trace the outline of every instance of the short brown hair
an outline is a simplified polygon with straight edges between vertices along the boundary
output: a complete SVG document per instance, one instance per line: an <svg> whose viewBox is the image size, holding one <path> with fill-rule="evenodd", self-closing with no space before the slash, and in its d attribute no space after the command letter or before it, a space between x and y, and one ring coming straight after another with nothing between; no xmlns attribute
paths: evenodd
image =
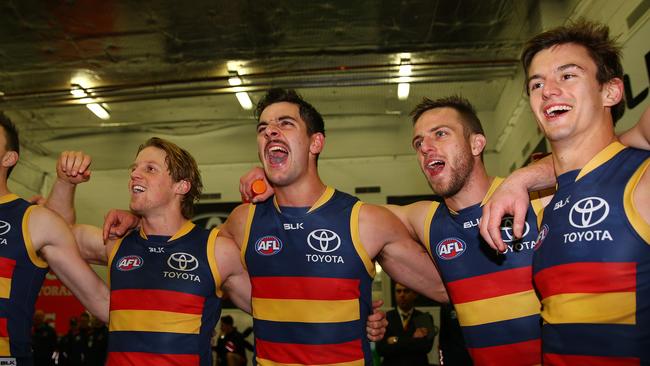
<svg viewBox="0 0 650 366"><path fill-rule="evenodd" d="M451 96L440 98L433 100L425 97L420 103L416 105L410 113L414 125L425 112L433 109L444 108L450 108L455 110L460 114L464 129L465 136L469 137L471 133L485 135L484 131L475 109L467 99L459 95L451 95Z"/></svg>
<svg viewBox="0 0 650 366"><path fill-rule="evenodd" d="M536 35L525 44L521 59L526 76L525 83L529 77L528 70L535 55L539 52L557 45L572 43L585 47L597 67L596 79L601 85L615 78L623 79L623 69L620 59L621 49L614 38L610 38L608 25L592 22L580 19L568 25L558 27ZM614 122L623 114L625 108L623 100L610 109ZM525 90L529 93L527 83Z"/></svg>
<svg viewBox="0 0 650 366"><path fill-rule="evenodd" d="M187 220L193 216L194 204L198 199L203 187L200 173L196 162L190 153L171 142L157 137L152 137L143 144L139 146L138 153L148 147L155 147L165 151L166 155L165 160L169 173L175 183L184 180L190 183L190 189L184 196L182 202L182 214Z"/></svg>

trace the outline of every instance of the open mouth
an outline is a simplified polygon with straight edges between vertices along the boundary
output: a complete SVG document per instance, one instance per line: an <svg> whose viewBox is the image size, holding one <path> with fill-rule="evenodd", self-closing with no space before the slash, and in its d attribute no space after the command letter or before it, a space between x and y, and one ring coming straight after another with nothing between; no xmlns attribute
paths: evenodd
<svg viewBox="0 0 650 366"><path fill-rule="evenodd" d="M278 166L283 164L287 161L288 157L288 149L284 146L280 144L275 143L273 144L269 144L266 149L266 155L267 159L272 166Z"/></svg>
<svg viewBox="0 0 650 366"><path fill-rule="evenodd" d="M145 192L146 188L140 185L133 185L131 189L132 193L136 194L140 193Z"/></svg>
<svg viewBox="0 0 650 366"><path fill-rule="evenodd" d="M438 174L444 169L445 163L444 161L440 160L432 160L427 163L426 167L429 172L433 175L437 175Z"/></svg>
<svg viewBox="0 0 650 366"><path fill-rule="evenodd" d="M550 119L558 117L572 110L572 106L561 104L563 105L554 105L547 107L544 109L544 113L545 117Z"/></svg>

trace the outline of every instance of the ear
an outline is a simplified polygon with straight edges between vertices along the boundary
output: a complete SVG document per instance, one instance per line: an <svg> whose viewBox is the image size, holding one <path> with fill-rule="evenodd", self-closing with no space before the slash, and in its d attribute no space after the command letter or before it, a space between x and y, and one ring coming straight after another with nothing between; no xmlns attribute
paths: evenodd
<svg viewBox="0 0 650 366"><path fill-rule="evenodd" d="M318 132L311 135L310 140L310 145L309 149L311 154L316 155L320 154L322 151L324 147L325 141L325 137L322 133Z"/></svg>
<svg viewBox="0 0 650 366"><path fill-rule="evenodd" d="M484 149L486 145L486 139L484 135L482 134L475 133L470 136L470 142L473 156L480 156Z"/></svg>
<svg viewBox="0 0 650 366"><path fill-rule="evenodd" d="M7 151L2 157L2 162L1 160L2 167L7 168L13 167L17 164L19 156L17 152L15 151Z"/></svg>
<svg viewBox="0 0 650 366"><path fill-rule="evenodd" d="M175 193L182 195L188 193L191 187L191 183L189 181L185 180L181 180L181 181L175 183Z"/></svg>
<svg viewBox="0 0 650 366"><path fill-rule="evenodd" d="M624 86L623 81L619 78L614 78L604 84L602 90L602 102L605 107L612 107L617 104L623 99L624 93Z"/></svg>

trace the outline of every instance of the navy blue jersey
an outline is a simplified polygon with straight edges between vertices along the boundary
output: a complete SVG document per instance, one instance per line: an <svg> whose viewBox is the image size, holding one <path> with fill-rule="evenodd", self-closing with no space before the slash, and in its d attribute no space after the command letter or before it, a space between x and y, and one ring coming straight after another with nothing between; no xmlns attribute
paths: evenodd
<svg viewBox="0 0 650 366"><path fill-rule="evenodd" d="M252 283L252 303L256 349L256 362L261 365L326 365L334 364L357 365L373 365L364 323L371 311L371 286L375 267L359 240L358 217L362 203L356 198L328 187L322 196L312 208L278 207L274 199L250 207L246 237L241 251Z"/></svg>
<svg viewBox="0 0 650 366"><path fill-rule="evenodd" d="M214 249L217 230L209 231L197 227L189 221L171 238L152 236L148 237L141 231L133 231L116 244L109 258L111 299L110 304L109 341L107 365L145 365L210 366L212 361L210 343L213 330L220 315L221 305L219 275L216 267Z"/></svg>
<svg viewBox="0 0 650 366"><path fill-rule="evenodd" d="M31 329L35 303L46 274L48 270L46 262L39 258L31 243L28 227L29 217L33 207L26 201L13 194L0 197L0 357L7 357L24 358L27 363L31 362Z"/></svg>
<svg viewBox="0 0 650 366"><path fill-rule="evenodd" d="M537 232L536 216L532 203L528 208L523 239L513 240L511 217L506 217L502 223L502 237L507 246L506 254L498 254L486 244L480 234L478 226L482 213L482 204L472 205L458 212L451 212L444 203L433 202L427 217L425 231L429 236L426 245L440 272L458 316L468 350L471 355L475 365L537 365L541 363L540 320L540 304L533 288L532 277L532 260ZM489 191L493 192L501 182L502 178L495 178Z"/></svg>
<svg viewBox="0 0 650 366"><path fill-rule="evenodd" d="M631 198L640 178L650 163L650 152L627 148L616 141L596 155L584 168L562 174L558 178L558 189L552 201L545 209L533 267L535 285L542 299L544 323L542 333L544 360L546 364L595 365L650 365L650 245L650 227L639 215Z"/></svg>

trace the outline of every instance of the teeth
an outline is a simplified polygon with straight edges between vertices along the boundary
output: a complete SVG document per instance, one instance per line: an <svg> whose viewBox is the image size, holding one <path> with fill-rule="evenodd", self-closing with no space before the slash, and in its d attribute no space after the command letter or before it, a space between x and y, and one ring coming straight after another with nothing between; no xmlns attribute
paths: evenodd
<svg viewBox="0 0 650 366"><path fill-rule="evenodd" d="M279 146L273 146L269 148L270 153L271 152L280 151L286 153L287 153L287 151L281 147Z"/></svg>
<svg viewBox="0 0 650 366"><path fill-rule="evenodd" d="M547 115L548 114L553 114L559 111L569 111L573 108L572 107L565 105L558 105L550 107L546 110Z"/></svg>
<svg viewBox="0 0 650 366"><path fill-rule="evenodd" d="M144 192L145 190L145 188L144 187L139 185L135 185L134 187L133 185L132 191L138 193Z"/></svg>
<svg viewBox="0 0 650 366"><path fill-rule="evenodd" d="M438 164L444 164L444 162L440 160L435 160L431 161L431 162L427 164L427 167L432 167Z"/></svg>

